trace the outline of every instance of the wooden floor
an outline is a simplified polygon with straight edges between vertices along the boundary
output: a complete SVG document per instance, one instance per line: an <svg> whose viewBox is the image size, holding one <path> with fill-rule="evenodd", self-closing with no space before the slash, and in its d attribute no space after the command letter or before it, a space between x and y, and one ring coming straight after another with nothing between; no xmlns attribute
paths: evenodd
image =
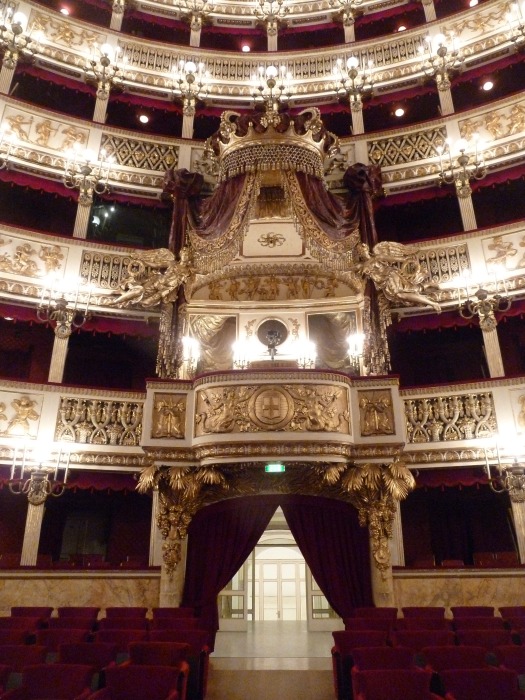
<svg viewBox="0 0 525 700"><path fill-rule="evenodd" d="M332 641L331 632L307 632L306 622L291 622L274 621L249 623L249 632L218 632L215 651L211 657L207 700L334 700L330 652Z"/></svg>

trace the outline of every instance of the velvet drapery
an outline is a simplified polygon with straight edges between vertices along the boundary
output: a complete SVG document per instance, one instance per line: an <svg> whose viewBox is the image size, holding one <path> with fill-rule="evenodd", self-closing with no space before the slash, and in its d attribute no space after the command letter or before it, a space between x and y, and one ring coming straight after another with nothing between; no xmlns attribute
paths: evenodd
<svg viewBox="0 0 525 700"><path fill-rule="evenodd" d="M203 624L214 633L218 628L217 596L246 560L268 524L277 506L281 505L293 535L316 581L334 610L342 616L349 615L353 607L371 605L372 601L368 531L358 525L357 513L351 505L332 499L317 497L289 495L268 495L231 499L206 507L197 513L188 529L188 550L185 582L182 605L193 606L200 610Z"/></svg>

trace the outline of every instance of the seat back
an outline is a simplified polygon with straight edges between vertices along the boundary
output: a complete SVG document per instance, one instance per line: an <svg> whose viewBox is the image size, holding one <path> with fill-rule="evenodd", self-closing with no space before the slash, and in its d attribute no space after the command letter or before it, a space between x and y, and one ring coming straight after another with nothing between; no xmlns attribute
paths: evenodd
<svg viewBox="0 0 525 700"><path fill-rule="evenodd" d="M488 664L486 659L487 653L483 647L469 646L445 646L443 647L424 647L422 650L423 657L426 663L433 671L438 672L451 669L467 669L486 668Z"/></svg>
<svg viewBox="0 0 525 700"><path fill-rule="evenodd" d="M521 617L525 618L525 606L505 606L497 608L503 618L516 617L518 618Z"/></svg>
<svg viewBox="0 0 525 700"><path fill-rule="evenodd" d="M136 665L138 666L129 665L124 667L111 667L106 670L106 686L110 692L111 700L143 700L147 696L147 700L165 700L170 693L178 689L180 681L180 671L178 667Z"/></svg>
<svg viewBox="0 0 525 700"><path fill-rule="evenodd" d="M36 632L37 644L47 647L48 652L57 652L60 644L84 642L88 641L89 632L83 629L43 629Z"/></svg>
<svg viewBox="0 0 525 700"><path fill-rule="evenodd" d="M108 643L116 646L118 654L127 654L129 645L131 642L146 641L148 638L148 632L144 630L125 629L121 630L117 629L109 629L107 630L99 630L95 635L96 642Z"/></svg>
<svg viewBox="0 0 525 700"><path fill-rule="evenodd" d="M45 646L35 645L0 645L0 663L9 666L13 672L21 673L25 667L44 663L47 651Z"/></svg>
<svg viewBox="0 0 525 700"><path fill-rule="evenodd" d="M151 629L159 629L157 630L166 629L199 629L199 626L202 624L198 618L190 617L159 617L151 619Z"/></svg>
<svg viewBox="0 0 525 700"><path fill-rule="evenodd" d="M30 617L44 619L50 617L53 611L53 607L39 606L15 606L11 608L11 617Z"/></svg>
<svg viewBox="0 0 525 700"><path fill-rule="evenodd" d="M409 606L402 608L404 618L413 618L411 617L420 618L445 618L445 607L431 606Z"/></svg>
<svg viewBox="0 0 525 700"><path fill-rule="evenodd" d="M58 617L89 617L94 620L96 620L100 611L100 607L82 606L69 606L65 607L61 607L57 608Z"/></svg>
<svg viewBox="0 0 525 700"><path fill-rule="evenodd" d="M500 665L521 675L525 674L525 647L523 646L513 644L511 645L504 645L495 647L493 650Z"/></svg>
<svg viewBox="0 0 525 700"><path fill-rule="evenodd" d="M195 617L195 612L193 607L182 606L173 608L167 607L163 607L153 608L152 611L153 618L167 617L176 618L181 618Z"/></svg>
<svg viewBox="0 0 525 700"><path fill-rule="evenodd" d="M117 652L117 646L114 644L110 644L99 642L83 642L79 643L74 643L60 644L58 650L58 662L64 664L77 664L82 663L91 665L97 672L112 662L116 660Z"/></svg>
<svg viewBox="0 0 525 700"><path fill-rule="evenodd" d="M505 629L505 621L500 617L493 617L481 616L479 617L463 617L455 618L453 622L454 627L456 630L467 629Z"/></svg>
<svg viewBox="0 0 525 700"><path fill-rule="evenodd" d="M409 617L396 620L396 630L451 630L451 622L443 618L437 618L429 617L427 618Z"/></svg>
<svg viewBox="0 0 525 700"><path fill-rule="evenodd" d="M205 630L199 630L189 629L187 630L150 630L149 637L151 641L163 641L185 643L190 646L190 650L188 661L190 668L190 672L188 682L188 696L189 700L201 700L205 697L208 679L210 646L209 645L210 633Z"/></svg>
<svg viewBox="0 0 525 700"><path fill-rule="evenodd" d="M490 668L486 669L457 669L443 671L440 675L447 693L459 700L517 700L519 696L517 674L509 670Z"/></svg>
<svg viewBox="0 0 525 700"><path fill-rule="evenodd" d="M85 691L89 689L92 675L92 668L88 665L41 664L40 665L30 666L25 669L22 676L22 684L27 700L44 700L48 699L57 700L72 700Z"/></svg>
<svg viewBox="0 0 525 700"><path fill-rule="evenodd" d="M361 692L366 700L429 700L432 696L430 691L431 673L420 670L394 669L382 670L358 671L352 674L352 679L354 698Z"/></svg>
<svg viewBox="0 0 525 700"><path fill-rule="evenodd" d="M386 646L388 637L387 633L383 631L351 630L338 631L332 632L336 652L343 656L351 655L354 648L361 647L379 647Z"/></svg>
<svg viewBox="0 0 525 700"><path fill-rule="evenodd" d="M191 652L191 648L189 644L181 642L134 642L129 645L129 660L131 664L172 666L188 660Z"/></svg>
<svg viewBox="0 0 525 700"><path fill-rule="evenodd" d="M414 654L412 649L401 647L394 648L390 647L361 647L353 650L352 655L354 663L353 670L359 671L368 670L403 669L409 669L414 667Z"/></svg>
<svg viewBox="0 0 525 700"><path fill-rule="evenodd" d="M0 630L20 630L33 631L39 626L40 618L36 617L10 617L0 617Z"/></svg>
<svg viewBox="0 0 525 700"><path fill-rule="evenodd" d="M397 608L391 607L375 607L370 606L366 607L359 607L353 609L351 617L356 617L375 618L379 617L384 618L388 618L394 621L397 617Z"/></svg>
<svg viewBox="0 0 525 700"><path fill-rule="evenodd" d="M47 624L49 629L82 629L88 631L92 631L96 621L89 617L55 617L48 619Z"/></svg>
<svg viewBox="0 0 525 700"><path fill-rule="evenodd" d="M488 617L493 617L495 611L494 607L488 606L452 606L451 611L454 618L465 617L479 617L483 616Z"/></svg>
<svg viewBox="0 0 525 700"><path fill-rule="evenodd" d="M392 638L393 646L401 646L411 648L419 652L425 647L434 646L450 646L455 644L455 637L453 632L449 630L399 630L393 633Z"/></svg>
<svg viewBox="0 0 525 700"><path fill-rule="evenodd" d="M98 626L100 630L119 629L126 630L124 629L135 630L148 630L148 621L144 616L143 618L137 617L126 617L122 618L114 617L112 618L103 618L98 621Z"/></svg>
<svg viewBox="0 0 525 700"><path fill-rule="evenodd" d="M121 619L124 618L145 618L148 610L148 608L144 607L107 607L105 612L108 619L117 618Z"/></svg>
<svg viewBox="0 0 525 700"><path fill-rule="evenodd" d="M27 630L10 629L12 630L0 630L0 645L24 645L26 642L29 634Z"/></svg>
<svg viewBox="0 0 525 700"><path fill-rule="evenodd" d="M466 629L468 630L457 630L456 635L459 645L476 646L480 646L488 650L492 650L497 646L508 645L512 643L511 631L502 629L497 630Z"/></svg>
<svg viewBox="0 0 525 700"><path fill-rule="evenodd" d="M393 622L390 618L374 618L352 617L350 618L344 618L345 630L362 630L379 631L390 632Z"/></svg>

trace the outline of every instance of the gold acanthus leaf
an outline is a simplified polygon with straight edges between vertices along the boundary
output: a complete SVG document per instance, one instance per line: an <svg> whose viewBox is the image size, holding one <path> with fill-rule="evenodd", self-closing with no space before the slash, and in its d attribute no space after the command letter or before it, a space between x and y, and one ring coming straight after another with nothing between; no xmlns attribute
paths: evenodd
<svg viewBox="0 0 525 700"><path fill-rule="evenodd" d="M416 483L412 474L405 464L399 461L396 461L386 467L383 474L386 490L397 500L404 500L410 492L414 490Z"/></svg>
<svg viewBox="0 0 525 700"><path fill-rule="evenodd" d="M157 486L160 477L160 473L157 465L151 464L143 469L140 475L137 487L137 491L140 493L145 493L153 489Z"/></svg>

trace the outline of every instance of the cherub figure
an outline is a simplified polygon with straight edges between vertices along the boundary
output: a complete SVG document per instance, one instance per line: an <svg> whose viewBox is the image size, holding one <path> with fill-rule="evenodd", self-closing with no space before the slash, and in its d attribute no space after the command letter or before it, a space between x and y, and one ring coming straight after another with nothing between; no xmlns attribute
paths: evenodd
<svg viewBox="0 0 525 700"><path fill-rule="evenodd" d="M416 249L398 243L385 241L376 244L371 252L368 246L362 242L356 247L361 261L356 266L357 271L374 282L376 289L382 291L387 300L399 304L408 305L412 304L430 306L439 313L442 309L436 301L429 297L429 293L436 292L437 288L428 281L428 274L421 266L414 254Z"/></svg>

